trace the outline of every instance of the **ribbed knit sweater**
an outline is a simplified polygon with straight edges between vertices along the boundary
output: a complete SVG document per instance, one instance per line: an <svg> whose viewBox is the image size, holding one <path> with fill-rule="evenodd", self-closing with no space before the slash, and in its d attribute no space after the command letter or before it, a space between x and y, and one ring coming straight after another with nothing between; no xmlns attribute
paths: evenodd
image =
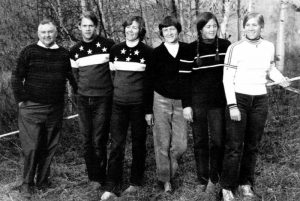
<svg viewBox="0 0 300 201"><path fill-rule="evenodd" d="M196 102L192 104L207 106L212 107L220 107L226 105L226 101L223 84L223 74L224 60L227 49L230 44L229 40L220 39L219 37L218 42L219 61L215 60L217 46L216 44L216 40L212 43L206 43L202 41L199 42L198 50L199 56L201 60L201 64L199 67L196 62L197 56L197 41L195 41L190 44L188 49L191 51L192 59L194 60L192 72L191 77L191 84L192 90L191 90L194 102Z"/></svg>
<svg viewBox="0 0 300 201"><path fill-rule="evenodd" d="M58 49L50 49L39 46L36 44L31 44L22 50L18 59L16 68L12 71L12 86L16 102L19 102L29 100L35 102L47 104L63 103L65 90L66 80L68 79L74 90L76 93L77 86L72 74L68 51L60 46Z"/></svg>

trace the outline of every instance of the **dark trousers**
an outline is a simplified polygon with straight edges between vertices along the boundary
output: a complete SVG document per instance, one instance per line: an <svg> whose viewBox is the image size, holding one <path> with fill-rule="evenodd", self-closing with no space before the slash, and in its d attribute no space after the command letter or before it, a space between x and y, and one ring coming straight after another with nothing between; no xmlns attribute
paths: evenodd
<svg viewBox="0 0 300 201"><path fill-rule="evenodd" d="M109 126L111 111L112 96L100 97L91 97L83 96L79 95L77 102L78 107L79 119L80 130L83 136L84 157L86 164L88 176L89 180L104 183L106 179L107 153L107 144L109 132Z"/></svg>
<svg viewBox="0 0 300 201"><path fill-rule="evenodd" d="M123 174L123 165L125 149L127 132L130 122L131 126L132 150L132 157L131 174L130 181L131 185L141 185L144 173L145 168L146 146L146 125L144 109L143 104L125 105L119 104L114 102L112 107L111 130L111 151L109 157L108 164L107 187L107 191L114 192L117 186L121 183Z"/></svg>
<svg viewBox="0 0 300 201"><path fill-rule="evenodd" d="M50 167L51 161L57 148L58 143L60 138L60 132L62 125L63 108L63 104L46 104L36 103L29 101L24 101L19 108L19 114L18 121L19 129L20 133L19 134L24 157L23 183L25 184L34 185L34 178L36 173L36 185L39 186L44 184L48 181L48 177L50 173Z"/></svg>
<svg viewBox="0 0 300 201"><path fill-rule="evenodd" d="M240 185L254 185L254 176L258 150L258 146L263 133L268 111L268 104L267 95L254 96L236 93L237 104L241 114L241 121L232 121L230 118L229 111L226 112L226 128L225 153L223 163L223 169L221 177L221 186L226 189L233 189Z"/></svg>
<svg viewBox="0 0 300 201"><path fill-rule="evenodd" d="M193 104L193 120L192 127L193 131L194 149L195 161L196 159L197 176L200 183L206 185L209 179L214 183L218 183L221 172L223 156L224 151L223 140L225 136L225 107L210 107L201 105Z"/></svg>

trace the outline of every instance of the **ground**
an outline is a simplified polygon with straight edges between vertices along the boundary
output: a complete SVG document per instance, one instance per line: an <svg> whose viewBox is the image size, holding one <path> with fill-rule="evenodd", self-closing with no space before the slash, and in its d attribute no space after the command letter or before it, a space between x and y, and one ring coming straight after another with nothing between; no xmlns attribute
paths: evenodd
<svg viewBox="0 0 300 201"><path fill-rule="evenodd" d="M263 137L260 146L260 153L258 159L256 170L256 185L255 189L258 196L257 200L272 201L300 201L300 195L300 110L298 98L293 96L293 101L283 99L279 102L275 100L283 93L271 92L269 116ZM51 176L52 186L48 189L44 191L37 191L31 201L99 201L103 190L97 191L93 190L88 184L84 161L82 157L81 138L78 133L77 120L70 120L64 123L64 132L59 149L52 164L52 171ZM122 201L195 201L201 200L206 201L214 201L213 197L201 192L197 187L191 131L189 133L188 150L181 160L178 175L174 182L175 191L171 194L165 194L157 183L155 173L155 164L151 130L148 129L148 133L147 148L148 152L146 164L145 183L138 194L119 197L115 200ZM20 184L20 179L22 163L21 151L17 136L13 136L5 139L1 139L0 156L1 161L0 172L0 201L18 201L22 200L18 192L13 188ZM124 166L124 189L128 184L130 172L131 156L130 141L129 137L126 153L126 158ZM290 94L282 94L286 96Z"/></svg>

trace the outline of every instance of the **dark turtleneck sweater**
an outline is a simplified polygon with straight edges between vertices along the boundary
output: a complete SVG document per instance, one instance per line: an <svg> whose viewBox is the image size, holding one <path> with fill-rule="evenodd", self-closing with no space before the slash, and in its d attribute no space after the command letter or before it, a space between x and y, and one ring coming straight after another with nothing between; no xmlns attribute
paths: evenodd
<svg viewBox="0 0 300 201"><path fill-rule="evenodd" d="M215 40L204 40L199 42L199 49L198 53L201 60L201 64L199 67L196 62L197 56L197 41L192 42L189 46L190 55L192 55L194 62L193 68L191 76L191 93L193 105L201 105L214 107L225 106L226 102L223 84L222 80L223 78L223 72L224 60L227 49L230 44L228 40L218 38L218 45L219 61L216 61L215 57L216 53L217 45Z"/></svg>

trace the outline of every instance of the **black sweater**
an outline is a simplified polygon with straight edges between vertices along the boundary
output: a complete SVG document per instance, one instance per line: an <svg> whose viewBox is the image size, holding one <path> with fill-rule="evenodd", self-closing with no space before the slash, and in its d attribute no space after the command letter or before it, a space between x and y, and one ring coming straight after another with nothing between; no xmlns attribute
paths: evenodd
<svg viewBox="0 0 300 201"><path fill-rule="evenodd" d="M152 113L153 97L153 91L154 91L167 98L174 99L181 99L182 101L183 107L189 106L191 101L187 99L188 92L187 83L187 77L191 72L191 63L188 61L189 57L187 49L188 45L182 42L179 42L179 49L177 54L175 58L169 53L163 42L161 45L154 49L150 65L146 70L147 94L147 114Z"/></svg>
<svg viewBox="0 0 300 201"><path fill-rule="evenodd" d="M222 80L223 78L223 70L225 54L230 43L228 40L218 39L218 43L219 55L220 60L215 62L216 46L216 42L209 44L200 41L199 46L199 55L202 62L201 66L197 66L196 62L197 54L197 40L191 43L188 48L194 60L193 71L192 69L191 80L192 89L191 91L192 95L193 105L203 105L210 106L214 107L225 106L226 102L223 84Z"/></svg>
<svg viewBox="0 0 300 201"><path fill-rule="evenodd" d="M58 49L49 49L41 47L36 44L31 44L22 50L18 59L16 68L12 71L12 86L16 102L19 102L29 100L35 102L47 104L60 103L64 103L64 98L66 79L68 79L74 90L76 93L77 86L72 74L68 51L60 46Z"/></svg>

